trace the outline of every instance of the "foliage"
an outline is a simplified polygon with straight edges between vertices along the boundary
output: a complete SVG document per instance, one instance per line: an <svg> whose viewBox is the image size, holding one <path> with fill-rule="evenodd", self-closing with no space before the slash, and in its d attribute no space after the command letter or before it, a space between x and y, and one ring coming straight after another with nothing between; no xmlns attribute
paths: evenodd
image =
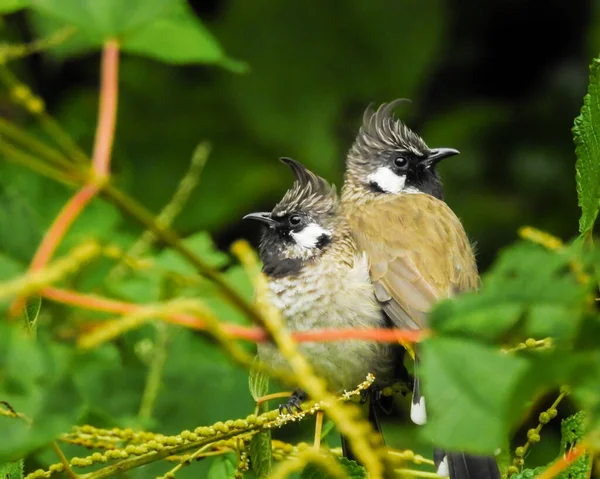
<svg viewBox="0 0 600 479"><path fill-rule="evenodd" d="M600 62L595 58L590 68L590 80L588 93L585 97L580 116L576 118L573 131L575 140L577 157L576 170L577 188L582 214L580 222L580 232L584 234L591 231L600 209L600 166L597 159L600 153L599 130L598 123L595 119L600 113Z"/></svg>
<svg viewBox="0 0 600 479"><path fill-rule="evenodd" d="M276 152L298 155L321 173L340 176L340 164L334 161L348 146L333 138L339 119L349 102L371 99L371 86L362 76L385 79L378 93L389 99L400 88L406 97L415 93L443 46L444 5L438 0L417 2L349 1L343 14L335 7L308 8L273 2L233 2L215 32L232 51L242 52L257 75L235 76L248 68L232 59L184 0L118 1L4 0L0 13L20 12L41 38L27 45L3 45L0 78L13 104L21 107L37 122L30 126L19 113L0 123L0 270L0 477L21 478L26 458L28 479L67 473L71 478L87 467L86 479L97 479L128 471L132 477L282 478L292 474L306 479L379 477L392 466L401 474L431 474L431 444L489 455L506 448L535 399L563 387L552 407L540 413L537 427L528 429L526 445L515 448L511 479L528 478L549 470L548 466L524 469L527 452L541 441L541 429L558 415L557 405L567 394L580 412L562 422L561 456L580 446L586 451L556 474L566 478L586 478L600 425L600 352L596 338L600 331L597 298L599 255L589 245L600 205L598 59L592 63L589 90L574 128L577 190L581 207L580 237L567 243L531 228L521 230L522 240L505 247L483 278L482 291L441 302L430 315L431 333L421 342L422 370L431 419L424 429L394 425L387 443L404 450L390 455L372 438L350 401L371 384L371 377L339 401L327 393L264 298L264 283L255 257L246 244L237 242L230 254L216 248L211 231L242 211L258 188L265 197L280 190L279 173L259 157ZM54 61L64 61L102 50L99 121L88 159L94 101L84 92L70 93L54 120L41 99L13 73L22 65L8 63L37 52ZM303 386L315 400L300 413L283 417L261 400L269 391L269 377L252 359L254 344L269 337L294 364L291 375L270 372L283 385ZM328 436L321 454L283 426L306 419L322 409L358 449L363 466L339 457ZM224 67L225 72L207 71L218 80L191 88L187 97L163 95L163 82L173 70L135 57L176 65L189 63ZM440 116L428 130L449 131L460 141L467 129L501 121L503 111L483 107ZM201 143L179 185L174 180L184 169L168 167L166 160L187 157L193 147L171 139L189 134L213 137L215 149L206 173L202 171L210 149ZM227 110L222 124L200 109L212 102ZM117 104L121 110L114 149L118 163L109 169ZM378 60L381 55L393 59L399 45L419 44L405 52L403 62ZM179 226L192 233L181 239L170 225L186 204ZM239 33L247 24L265 25L251 39ZM298 56L283 69L279 62L291 51ZM166 107L175 127L162 121ZM198 195L192 194L203 172ZM145 205L163 210L156 216Z"/></svg>

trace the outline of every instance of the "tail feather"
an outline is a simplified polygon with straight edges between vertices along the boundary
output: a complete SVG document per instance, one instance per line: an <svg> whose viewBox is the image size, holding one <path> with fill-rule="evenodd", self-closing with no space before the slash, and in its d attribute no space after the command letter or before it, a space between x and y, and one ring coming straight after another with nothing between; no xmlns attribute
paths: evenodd
<svg viewBox="0 0 600 479"><path fill-rule="evenodd" d="M434 450L434 461L436 468L436 473L442 477L447 477L451 479L500 479L500 472L495 458L491 456L483 456L471 455L459 452L448 452L438 449Z"/></svg>
<svg viewBox="0 0 600 479"><path fill-rule="evenodd" d="M418 425L424 425L427 421L427 416L425 400L424 396L422 395L420 381L418 371L418 366L419 364L418 359L415 359L414 366L414 378L412 400L410 414L411 420Z"/></svg>

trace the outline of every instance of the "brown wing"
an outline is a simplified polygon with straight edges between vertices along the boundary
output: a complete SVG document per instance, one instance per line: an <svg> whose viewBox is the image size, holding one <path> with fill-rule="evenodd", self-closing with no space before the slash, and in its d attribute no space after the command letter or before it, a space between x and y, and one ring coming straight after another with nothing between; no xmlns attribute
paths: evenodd
<svg viewBox="0 0 600 479"><path fill-rule="evenodd" d="M477 288L479 279L472 249L459 219L444 202L428 195L387 196L355 207L346 211L355 238L360 249L366 252L370 261L371 278L375 287L376 295L386 313L399 328L419 329L425 327L427 314L435 302L464 290Z"/></svg>

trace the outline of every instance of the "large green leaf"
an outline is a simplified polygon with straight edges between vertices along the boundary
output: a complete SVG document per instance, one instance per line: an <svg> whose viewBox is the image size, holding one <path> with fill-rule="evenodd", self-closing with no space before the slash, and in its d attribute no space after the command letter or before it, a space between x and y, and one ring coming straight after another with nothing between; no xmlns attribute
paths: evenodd
<svg viewBox="0 0 600 479"><path fill-rule="evenodd" d="M69 40L71 48L62 52L71 54L94 47L99 47L109 38L117 38L124 51L149 57L169 63L206 63L217 64L237 70L243 70L245 65L227 58L219 44L210 33L195 16L185 0L129 0L125 2L118 0L32 0L32 8L37 12L60 23L37 21L37 27L54 29L59 26L70 25L77 27L78 31L73 39Z"/></svg>
<svg viewBox="0 0 600 479"><path fill-rule="evenodd" d="M254 472L259 479L268 477L272 468L272 449L271 430L267 429L256 434L252 439L250 445L250 458L252 471Z"/></svg>
<svg viewBox="0 0 600 479"><path fill-rule="evenodd" d="M577 189L580 206L582 210L579 227L582 234L590 231L593 227L600 208L600 59L594 59L590 67L590 79L587 94L584 98L584 102L580 115L575 120L573 131L577 156L576 169Z"/></svg>
<svg viewBox="0 0 600 479"><path fill-rule="evenodd" d="M67 348L49 344L44 339L35 343L23 329L0 322L0 398L8 403L17 411L26 415L32 422L16 418L0 416L0 463L21 457L45 444L62 432L68 431L72 425L76 423L82 411L80 399L72 381L71 374L73 366L71 353Z"/></svg>
<svg viewBox="0 0 600 479"><path fill-rule="evenodd" d="M579 257L576 245L562 252L549 251L537 245L523 242L505 250L493 267L484 277L482 291L462 296L455 300L443 302L431 313L431 327L447 334L475 337L490 342L510 340L516 336L516 342L532 337L538 338L550 336L560 343L569 342L575 339L585 311L585 302L588 288L580 283L570 268L570 263Z"/></svg>
<svg viewBox="0 0 600 479"><path fill-rule="evenodd" d="M233 479L235 476L236 467L235 462L235 457L230 454L226 455L220 456L214 459L208 472L208 479Z"/></svg>
<svg viewBox="0 0 600 479"><path fill-rule="evenodd" d="M421 368L424 378L424 390L430 417L426 430L434 443L438 446L480 453L491 453L497 448L503 445L514 420L522 410L515 407L514 394L526 392L518 389L531 370L527 359L503 354L493 348L466 340L437 337L425 341L421 348L422 361Z"/></svg>

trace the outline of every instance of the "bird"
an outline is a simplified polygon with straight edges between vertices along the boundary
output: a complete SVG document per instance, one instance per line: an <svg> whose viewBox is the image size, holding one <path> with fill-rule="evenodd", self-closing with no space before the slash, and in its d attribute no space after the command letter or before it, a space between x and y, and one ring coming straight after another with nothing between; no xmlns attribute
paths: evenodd
<svg viewBox="0 0 600 479"><path fill-rule="evenodd" d="M281 161L291 168L295 178L292 186L270 212L259 212L246 215L244 219L259 221L264 225L258 250L269 287L269 301L280 310L287 329L291 332L325 328L353 328L358 329L391 327L377 299L370 277L367 255L359 252L351 234L349 224L342 212L335 187L293 159L283 157ZM326 381L330 390L336 392L353 389L371 373L375 375L376 384L383 386L393 378L398 346L374 341L346 340L344 341L300 343L299 349L319 376ZM269 343L261 343L258 347L258 358L270 368L286 370L288 365L275 346ZM280 411L300 409L300 403L307 395L298 388L286 403L280 406ZM374 401L368 401L368 418L382 439ZM342 447L346 458L356 458L342 436Z"/></svg>
<svg viewBox="0 0 600 479"><path fill-rule="evenodd" d="M367 254L369 261L369 271L377 299L385 314L398 329L420 330L427 327L428 315L435 302L479 287L479 277L473 248L460 220L444 200L442 183L436 167L441 160L459 154L457 150L450 148L429 148L423 139L394 115L395 107L409 100L398 99L384 104L375 110L371 105L365 110L361 127L348 153L341 197L342 207L350 225L353 237L360 251ZM435 449L434 458L438 475L455 479L500 478L495 457L470 455L462 452L450 453ZM421 425L427 422L426 400L422 393L418 370L419 362L418 348L405 345L415 360L413 390L410 417L415 424Z"/></svg>

